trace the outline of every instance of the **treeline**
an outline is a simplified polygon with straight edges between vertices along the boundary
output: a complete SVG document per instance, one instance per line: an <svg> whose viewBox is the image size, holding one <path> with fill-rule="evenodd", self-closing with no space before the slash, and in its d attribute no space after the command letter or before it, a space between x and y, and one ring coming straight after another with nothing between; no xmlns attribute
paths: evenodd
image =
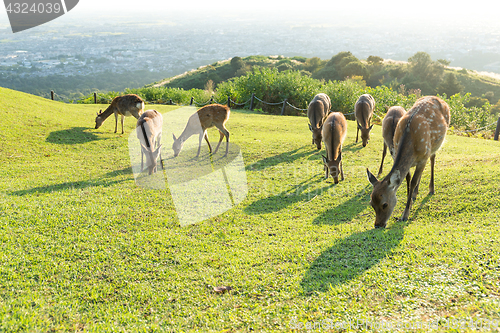
<svg viewBox="0 0 500 333"><path fill-rule="evenodd" d="M261 67L255 67L250 71L240 76L218 84L215 90L205 89L195 89L185 90L180 88L160 87L147 87L103 94L98 94L99 103L109 103L116 96L126 93L133 93L137 94L149 102L160 103L173 102L177 104L189 105L192 97L199 103L206 103L211 98L218 102L225 103L228 98L237 103L246 103L247 108L252 94L269 103L280 103L286 98L289 103L300 109L306 109L309 102L319 92L327 93L332 101L332 109L346 114L353 112L355 102L360 95L364 93L372 94L377 102L375 113L382 117L390 106L399 105L408 110L423 93L418 89L397 91L387 86L369 87L363 79L357 76L343 81L328 81L315 79L296 70L289 70L281 71L277 68ZM488 102L480 106L470 106L471 94L457 94L450 96L440 94L450 105L452 114L451 125L455 128L470 130L481 128L494 121L494 117L490 112L490 106ZM275 114L280 112L282 106L271 106L257 101L254 107L263 112ZM305 115L305 112L288 107L286 114L293 115ZM91 95L79 102L83 103L94 103Z"/></svg>

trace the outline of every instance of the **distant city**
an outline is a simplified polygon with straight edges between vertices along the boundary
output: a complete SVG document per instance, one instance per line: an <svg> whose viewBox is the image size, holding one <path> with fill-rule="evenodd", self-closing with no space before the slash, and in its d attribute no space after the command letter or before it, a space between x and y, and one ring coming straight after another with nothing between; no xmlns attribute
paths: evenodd
<svg viewBox="0 0 500 333"><path fill-rule="evenodd" d="M259 55L274 55L316 57L327 59L341 51L350 51L359 58L364 59L371 55L397 60L406 60L418 51L424 51L430 54L434 60L443 59L451 61L451 65L470 69L500 73L500 27L486 22L478 22L473 25L451 25L404 23L392 21L362 20L355 22L333 18L319 22L311 18L283 17L276 15L246 16L223 13L215 21L211 15L181 18L177 16L152 16L147 19L135 20L126 15L112 18L97 15L91 19L76 15L67 19L62 19L14 35L7 24L0 25L0 86L4 86L1 79L16 72L21 79L58 75L66 76L91 75L104 72L121 73L139 70L146 70L157 75L157 80L218 61L238 56Z"/></svg>

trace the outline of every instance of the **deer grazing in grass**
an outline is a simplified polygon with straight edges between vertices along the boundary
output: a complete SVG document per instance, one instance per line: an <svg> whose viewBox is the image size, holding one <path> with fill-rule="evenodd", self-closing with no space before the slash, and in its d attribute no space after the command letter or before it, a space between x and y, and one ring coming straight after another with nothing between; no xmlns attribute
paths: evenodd
<svg viewBox="0 0 500 333"><path fill-rule="evenodd" d="M323 140L325 144L326 156L322 155L323 159L326 180L330 174L333 177L335 185L339 183L338 177L340 172L341 180L344 180L344 177L342 165L342 145L347 134L347 121L343 114L339 112L333 112L326 118L323 124L322 133Z"/></svg>
<svg viewBox="0 0 500 333"><path fill-rule="evenodd" d="M212 104L203 107L196 112L190 117L182 134L177 139L173 133L174 142L172 148L174 152L174 157L178 156L186 140L193 135L198 134L199 136L199 145L196 157L200 154L202 139L205 138L209 148L210 153L212 153L212 148L209 141L207 133L207 129L215 126L220 131L220 138L217 146L213 154L217 152L224 136L226 137L226 151L224 156L227 156L229 149L229 132L226 128L225 125L230 115L230 109L226 105L216 104Z"/></svg>
<svg viewBox="0 0 500 333"><path fill-rule="evenodd" d="M114 112L115 118L115 129L114 133L118 133L117 132L118 115L121 115L121 119L122 135L124 132L123 125L125 116L133 116L138 120L144 109L144 101L138 96L134 94L129 94L114 98L112 102L107 109L103 113L101 109L95 120L96 124L95 129L98 129L109 116Z"/></svg>
<svg viewBox="0 0 500 333"><path fill-rule="evenodd" d="M371 118L372 118L375 106L375 101L373 97L369 94L362 94L359 98L355 105L355 116L357 124L357 130L356 143L358 142L359 132L361 130L361 134L362 144L365 148L370 138L370 132L373 126L372 124L370 127Z"/></svg>
<svg viewBox="0 0 500 333"><path fill-rule="evenodd" d="M400 106L394 106L389 109L384 118L382 124L382 132L384 143L382 158L381 164L377 176L380 176L383 170L383 165L386 154L388 148L393 160L395 159L394 142L394 136L397 125L399 121L403 116L406 112L404 108Z"/></svg>
<svg viewBox="0 0 500 333"><path fill-rule="evenodd" d="M414 105L399 121L394 137L394 148L396 152L393 167L387 176L380 181L367 169L368 178L373 187L370 204L374 209L376 214L375 227L385 227L393 211L397 201L396 193L402 182L404 176L408 175L411 167L415 167L409 190L407 194L407 204L400 220L404 221L408 219L412 203L416 198L422 173L429 158L431 162L431 178L429 186L429 194L434 194L434 171L435 155L443 143L450 123L450 113L449 106L442 99L432 96L419 98Z"/></svg>
<svg viewBox="0 0 500 333"><path fill-rule="evenodd" d="M309 119L309 128L312 133L312 144L316 144L318 150L322 149L321 148L323 119L327 115L331 108L331 102L330 98L327 94L321 93L316 95L310 103L308 107L307 115Z"/></svg>
<svg viewBox="0 0 500 333"><path fill-rule="evenodd" d="M148 169L149 176L157 171L157 163L158 155L160 158L160 162L163 169L163 163L161 155L161 142L163 118L161 114L155 110L146 110L140 117L137 122L136 132L141 144L141 173L144 169L144 162L143 157L146 156L146 165Z"/></svg>

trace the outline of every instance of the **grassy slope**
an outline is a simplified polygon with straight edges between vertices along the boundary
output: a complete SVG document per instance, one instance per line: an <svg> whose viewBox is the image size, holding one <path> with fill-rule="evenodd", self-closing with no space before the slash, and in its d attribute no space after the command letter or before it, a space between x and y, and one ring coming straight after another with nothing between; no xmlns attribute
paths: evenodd
<svg viewBox="0 0 500 333"><path fill-rule="evenodd" d="M269 116L233 110L228 126L232 141L241 147L247 171L249 194L242 203L226 213L193 226L180 228L169 192L141 189L135 185L128 158L127 137L113 134L113 121L109 120L98 130L93 129L95 105L67 105L0 88L1 111L5 119L24 113L11 124L0 122L0 178L0 328L9 331L41 330L140 331L165 329L186 330L274 330L290 328L297 321L310 322L363 319L397 321L455 318L500 318L500 274L500 189L500 147L498 142L449 136L437 159L436 196L425 196L430 172L425 171L419 197L406 224L392 220L386 230L373 230L374 214L369 204L370 187L366 179L365 167L377 172L382 146L380 126L374 126L372 141L365 149L354 143L356 125L351 121L344 149L345 181L335 186L331 180L324 181L320 157L313 147L305 118ZM213 293L212 286L230 285L235 289L223 295ZM405 194L402 187L395 215L402 214ZM133 130L135 121L126 118L126 133ZM154 106L163 113L174 108ZM392 163L388 158L385 168L387 173Z"/></svg>

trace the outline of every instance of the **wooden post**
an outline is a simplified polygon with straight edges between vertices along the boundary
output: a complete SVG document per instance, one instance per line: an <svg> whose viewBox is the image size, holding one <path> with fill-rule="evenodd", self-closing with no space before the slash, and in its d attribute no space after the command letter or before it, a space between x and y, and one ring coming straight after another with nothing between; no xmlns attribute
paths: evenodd
<svg viewBox="0 0 500 333"><path fill-rule="evenodd" d="M231 106L231 100L229 95L227 99L227 105L229 109Z"/></svg>
<svg viewBox="0 0 500 333"><path fill-rule="evenodd" d="M169 105L173 105L174 104L172 100L173 99L169 99Z"/></svg>
<svg viewBox="0 0 500 333"><path fill-rule="evenodd" d="M98 93L94 92L94 104L97 104L97 94Z"/></svg>
<svg viewBox="0 0 500 333"><path fill-rule="evenodd" d="M213 95L210 99L209 104L213 104L214 103L213 100Z"/></svg>
<svg viewBox="0 0 500 333"><path fill-rule="evenodd" d="M51 100L54 100L54 92L55 91L51 90Z"/></svg>
<svg viewBox="0 0 500 333"><path fill-rule="evenodd" d="M191 97L190 104L190 106L193 105L194 101L194 97Z"/></svg>
<svg viewBox="0 0 500 333"><path fill-rule="evenodd" d="M500 129L500 115L497 122L496 130L495 132L494 139L495 141L499 141Z"/></svg>
<svg viewBox="0 0 500 333"><path fill-rule="evenodd" d="M285 100L283 102L283 106L281 112L281 116L285 115L284 114L285 109L287 101L286 97Z"/></svg>
<svg viewBox="0 0 500 333"><path fill-rule="evenodd" d="M250 104L250 111L253 111L254 101L255 94L253 92L251 97Z"/></svg>

